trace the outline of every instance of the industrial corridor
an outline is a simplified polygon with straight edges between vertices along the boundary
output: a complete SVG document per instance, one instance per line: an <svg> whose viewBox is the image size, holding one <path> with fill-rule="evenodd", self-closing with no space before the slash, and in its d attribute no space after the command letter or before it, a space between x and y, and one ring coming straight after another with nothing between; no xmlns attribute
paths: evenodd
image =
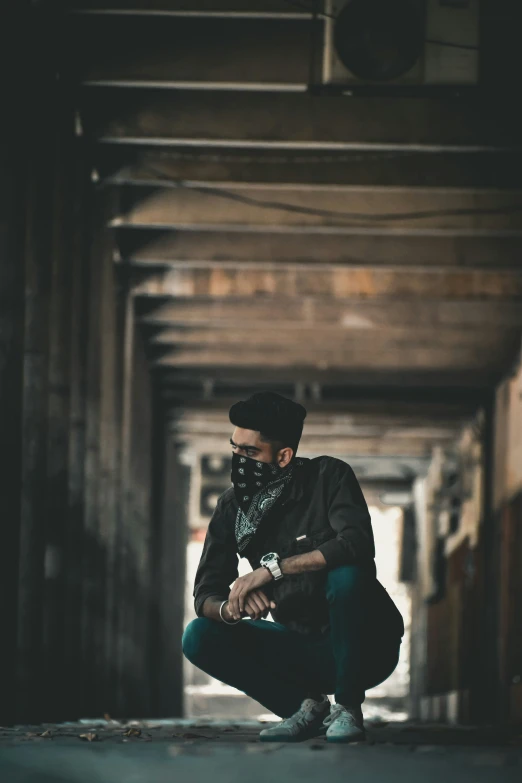
<svg viewBox="0 0 522 783"><path fill-rule="evenodd" d="M17 50L9 68L0 157L0 485L2 536L0 551L0 778L4 783L122 781L314 779L372 781L520 781L522 773L522 125L519 107L521 6L512 0L15 0L4 15L5 31ZM331 748L322 737L298 745L258 743L259 728L278 719L255 701L197 669L182 655L182 632L194 617L193 586L210 520L219 497L231 486L231 405L268 390L302 404L308 411L298 457L332 456L351 466L371 512L378 577L400 609L406 627L398 666L390 678L369 692L363 706L369 741ZM252 570L242 557L238 574Z"/></svg>

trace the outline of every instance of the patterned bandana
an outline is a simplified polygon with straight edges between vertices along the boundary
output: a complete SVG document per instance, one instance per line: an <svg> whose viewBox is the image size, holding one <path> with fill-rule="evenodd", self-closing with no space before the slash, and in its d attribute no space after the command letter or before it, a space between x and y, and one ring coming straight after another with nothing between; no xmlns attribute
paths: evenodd
<svg viewBox="0 0 522 783"><path fill-rule="evenodd" d="M242 457L233 453L231 478L234 486L235 495L239 505L235 527L236 540L239 554L244 551L253 537L262 520L274 505L293 478L294 465L301 465L303 460L293 460L286 468L281 468L275 464L260 462L252 458Z"/></svg>

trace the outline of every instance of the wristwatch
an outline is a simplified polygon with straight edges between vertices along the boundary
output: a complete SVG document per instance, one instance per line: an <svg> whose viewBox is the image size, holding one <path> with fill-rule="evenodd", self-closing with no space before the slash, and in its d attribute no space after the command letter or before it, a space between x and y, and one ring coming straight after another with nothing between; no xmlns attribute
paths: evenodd
<svg viewBox="0 0 522 783"><path fill-rule="evenodd" d="M268 569L271 574L274 580L279 580L283 578L283 574L279 565L280 559L278 554L273 552L264 555L260 560L260 565Z"/></svg>

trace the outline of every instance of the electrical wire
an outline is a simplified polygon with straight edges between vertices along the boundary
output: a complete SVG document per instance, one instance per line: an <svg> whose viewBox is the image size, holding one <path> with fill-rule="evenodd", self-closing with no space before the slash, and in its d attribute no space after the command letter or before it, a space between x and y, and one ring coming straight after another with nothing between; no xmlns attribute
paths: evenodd
<svg viewBox="0 0 522 783"><path fill-rule="evenodd" d="M149 169L150 173L159 181L169 183L172 188L190 190L262 209L278 210L298 214L327 218L333 218L345 221L380 222L390 222L406 220L418 220L441 217L455 217L515 214L522 211L522 204L493 208L471 208L415 211L398 213L352 213L301 206L282 201L258 199L225 189L197 185L181 180L174 180L153 169Z"/></svg>
<svg viewBox="0 0 522 783"><path fill-rule="evenodd" d="M431 39L425 39L425 43L447 47L468 50L478 51L480 47L475 45L468 45L455 43L447 41L443 41Z"/></svg>

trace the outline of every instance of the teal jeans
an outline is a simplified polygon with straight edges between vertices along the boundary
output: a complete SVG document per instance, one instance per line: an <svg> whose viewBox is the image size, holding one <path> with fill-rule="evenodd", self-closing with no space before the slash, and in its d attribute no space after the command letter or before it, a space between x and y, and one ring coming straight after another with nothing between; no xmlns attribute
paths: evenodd
<svg viewBox="0 0 522 783"><path fill-rule="evenodd" d="M344 566L327 572L326 593L329 606L330 628L324 633L300 634L272 621L246 619L235 625L229 625L202 617L192 620L184 631L182 643L184 655L196 666L218 680L243 692L280 717L287 717L296 712L304 698L315 693L334 694L337 703L350 707L358 706L364 701L365 691L387 679L397 666L401 642L402 622L394 603L385 591L376 592L377 581L359 566Z"/></svg>

